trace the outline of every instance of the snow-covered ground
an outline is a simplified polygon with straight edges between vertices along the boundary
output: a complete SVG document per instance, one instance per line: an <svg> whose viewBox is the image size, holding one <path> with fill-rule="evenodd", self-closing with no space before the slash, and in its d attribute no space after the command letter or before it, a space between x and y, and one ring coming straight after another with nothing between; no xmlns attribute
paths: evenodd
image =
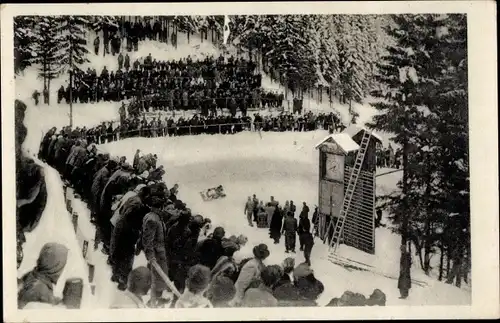
<svg viewBox="0 0 500 323"><path fill-rule="evenodd" d="M215 226L224 226L228 235L242 233L249 237L248 245L236 254L239 259L250 255L253 245L263 242L267 243L272 253L266 263L280 263L287 255L282 244L274 245L268 236L267 229L248 228L243 211L244 203L247 197L253 194L266 201L272 195L282 203L292 199L300 210L303 201L313 210L318 197L317 154L313 146L328 134L325 130L304 133L262 133L262 140L257 133L245 132L234 135L207 135L170 138L133 138L100 146L113 155L126 156L130 161L139 146L144 153L155 153L160 157L159 164L165 165L167 172L165 179L168 185L180 183L180 196L194 212L211 218ZM441 283L424 275L415 259L411 278L425 282L425 287L414 284L409 299L398 300L397 279L400 237L381 227L376 234L376 255L372 256L344 246L340 247L339 254L375 267L374 272L349 271L330 262L326 246L317 240L312 253L312 265L318 278L324 283L326 288L319 301L320 305L328 303L331 298L340 296L347 289L368 295L377 287L387 294L387 305L465 305L471 302L470 291ZM60 241L71 247L69 266L65 272L83 278L87 277L85 261L82 256L71 222L65 208L61 181L54 170L45 165L50 199L40 224L28 237L20 274L32 268L42 244L46 241ZM31 154L36 154L42 134L52 126L62 127L68 124L69 107L66 103L56 104L56 91L51 91L52 106L40 105L35 108L31 95L34 89L42 90L34 68L29 68L24 75L16 77L16 97L26 102L28 106L25 122L29 131L23 148ZM218 51L208 42L201 43L199 37L192 36L190 44L180 35L177 51L170 46L156 42L140 43L139 52L132 52L131 59L148 56L149 52L156 59L169 59L190 56L218 55ZM119 103L101 103L97 104L74 104L73 114L75 126L92 126L104 121L117 120ZM111 274L104 255L90 252L90 260L96 267L95 281L96 293L91 302L97 307L107 308L117 288L109 280ZM80 216L79 225L85 238L92 239L95 229L89 222L88 211L82 203L75 199L73 206ZM209 202L202 202L200 191L220 184L225 187L227 198ZM377 179L377 192L384 193L395 189L400 173L394 173ZM90 60L92 66L99 70L105 65L110 69L116 69L117 62L114 56L96 57L91 49ZM375 112L371 106L353 105L359 114L358 125L369 121ZM327 98L320 105L313 99L306 98L304 105L307 110L332 111ZM283 91L283 87L264 75L263 87ZM349 120L346 106L333 104L345 122ZM55 79L50 88L56 89L67 80ZM143 265L145 261L142 253L136 260L134 266ZM65 279L64 275L56 289L56 295L60 292ZM299 253L294 256L301 262L303 255Z"/></svg>

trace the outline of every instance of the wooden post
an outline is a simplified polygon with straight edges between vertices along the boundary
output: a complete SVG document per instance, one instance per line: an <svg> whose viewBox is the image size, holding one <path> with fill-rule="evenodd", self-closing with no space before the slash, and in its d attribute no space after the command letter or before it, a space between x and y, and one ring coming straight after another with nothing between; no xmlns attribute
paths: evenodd
<svg viewBox="0 0 500 323"><path fill-rule="evenodd" d="M72 221L75 233L77 232L78 220L78 214L77 212L73 212L72 215Z"/></svg>

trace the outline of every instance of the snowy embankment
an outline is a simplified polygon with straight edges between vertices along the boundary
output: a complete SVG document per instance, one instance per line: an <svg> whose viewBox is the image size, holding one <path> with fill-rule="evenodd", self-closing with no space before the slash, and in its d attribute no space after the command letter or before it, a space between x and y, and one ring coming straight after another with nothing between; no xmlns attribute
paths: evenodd
<svg viewBox="0 0 500 323"><path fill-rule="evenodd" d="M81 305L81 309L95 308L95 300L92 296L88 276L88 270L86 262L83 257L82 248L78 241L74 232L71 216L66 209L62 182L57 171L44 163L37 160L35 162L43 167L47 188L47 203L38 225L32 232L26 233L26 241L23 247L23 260L18 270L18 278L33 269L36 265L39 253L45 243L54 242L60 243L64 245L69 249L67 261L66 265L54 289L54 295L61 297L64 286L67 279L76 277L83 279L83 293Z"/></svg>

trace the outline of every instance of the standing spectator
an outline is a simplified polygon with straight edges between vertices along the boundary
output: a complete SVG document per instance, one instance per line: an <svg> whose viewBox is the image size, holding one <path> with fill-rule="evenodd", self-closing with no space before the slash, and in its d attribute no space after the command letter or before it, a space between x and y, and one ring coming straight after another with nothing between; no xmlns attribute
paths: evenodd
<svg viewBox="0 0 500 323"><path fill-rule="evenodd" d="M297 220L293 217L292 213L289 212L286 217L283 223L282 234L286 235L285 236L285 241L286 253L292 252L295 253L296 240L297 228Z"/></svg>
<svg viewBox="0 0 500 323"><path fill-rule="evenodd" d="M166 228L162 214L158 208L160 208L164 202L162 199L157 196L153 196L151 199L151 211L144 217L142 230L143 234L142 239L142 247L146 256L148 263L156 262L164 272L166 275L168 271L166 245ZM152 303L154 307L164 300L161 297L163 292L166 288L166 284L156 270L152 269L153 273L152 280Z"/></svg>
<svg viewBox="0 0 500 323"><path fill-rule="evenodd" d="M305 234L310 232L311 226L310 221L307 216L302 213L301 213L299 221L298 230L300 247L300 251L303 251L304 247L304 241L303 243L304 236Z"/></svg>
<svg viewBox="0 0 500 323"><path fill-rule="evenodd" d="M248 199L245 205L244 212L246 215L249 226L253 227L252 216L253 218L254 203L251 198L252 197L248 196Z"/></svg>
<svg viewBox="0 0 500 323"><path fill-rule="evenodd" d="M274 244L278 244L280 240L282 227L283 217L281 208L278 206L276 207L275 208L274 213L271 220L270 229L270 238L274 240Z"/></svg>
<svg viewBox="0 0 500 323"><path fill-rule="evenodd" d="M44 104L49 104L49 93L47 87L45 87L43 91Z"/></svg>
<svg viewBox="0 0 500 323"><path fill-rule="evenodd" d="M407 250L406 245L401 245L401 254L400 265L401 271L398 280L398 288L400 292L400 299L405 299L409 296L409 291L411 288L411 275L410 270L412 262L411 258L411 254Z"/></svg>
<svg viewBox="0 0 500 323"><path fill-rule="evenodd" d="M305 261L310 267L311 263L310 258L312 249L314 244L314 238L312 234L308 231L304 233L303 233L302 237L304 246L304 255Z"/></svg>
<svg viewBox="0 0 500 323"><path fill-rule="evenodd" d="M113 275L111 280L118 283L118 288L125 291L128 276L133 267L134 255L136 251L136 244L140 236L139 231L142 221L149 209L147 205L150 192L150 188L146 186L140 189L137 195L129 198L125 201L118 211L120 215L116 221L112 235L110 245L110 260L112 267Z"/></svg>
<svg viewBox="0 0 500 323"><path fill-rule="evenodd" d="M118 56L118 69L121 70L123 66L124 60L124 58L121 52L120 52Z"/></svg>
<svg viewBox="0 0 500 323"><path fill-rule="evenodd" d="M306 203L307 202L303 202L303 207L300 214L300 218L305 217L306 219L308 215L310 210L309 209L309 208Z"/></svg>
<svg viewBox="0 0 500 323"><path fill-rule="evenodd" d="M127 52L124 59L124 67L127 72L129 71L130 67L130 58Z"/></svg>
<svg viewBox="0 0 500 323"><path fill-rule="evenodd" d="M40 92L37 91L39 90L35 90L32 95L33 100L34 99L36 107L38 105L39 101Z"/></svg>
<svg viewBox="0 0 500 323"><path fill-rule="evenodd" d="M237 305L241 304L246 291L251 285L255 281L260 280L261 272L265 267L263 262L270 254L267 245L263 244L259 244L253 248L254 258L250 259L242 268L235 284L236 292L235 298L231 302L232 305Z"/></svg>
<svg viewBox="0 0 500 323"><path fill-rule="evenodd" d="M133 164L133 168L137 171L140 158L140 149L137 149L135 155L134 154Z"/></svg>
<svg viewBox="0 0 500 323"><path fill-rule="evenodd" d="M151 287L152 281L151 273L149 269L143 266L133 269L128 277L127 289L124 294L123 292L118 293L111 306L110 307L111 309L130 308L146 308L143 300L143 296L147 295Z"/></svg>
<svg viewBox="0 0 500 323"><path fill-rule="evenodd" d="M98 35L95 39L93 45L94 43L94 49L95 55L98 55L100 43L100 39Z"/></svg>

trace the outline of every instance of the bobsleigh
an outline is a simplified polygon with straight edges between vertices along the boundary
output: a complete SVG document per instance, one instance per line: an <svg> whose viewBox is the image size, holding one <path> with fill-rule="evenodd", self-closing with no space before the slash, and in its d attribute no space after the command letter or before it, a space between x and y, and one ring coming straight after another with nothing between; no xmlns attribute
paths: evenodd
<svg viewBox="0 0 500 323"><path fill-rule="evenodd" d="M221 184L218 187L210 188L204 191L201 191L200 194L203 200L205 201L209 201L226 197L226 194L224 193L224 189Z"/></svg>

